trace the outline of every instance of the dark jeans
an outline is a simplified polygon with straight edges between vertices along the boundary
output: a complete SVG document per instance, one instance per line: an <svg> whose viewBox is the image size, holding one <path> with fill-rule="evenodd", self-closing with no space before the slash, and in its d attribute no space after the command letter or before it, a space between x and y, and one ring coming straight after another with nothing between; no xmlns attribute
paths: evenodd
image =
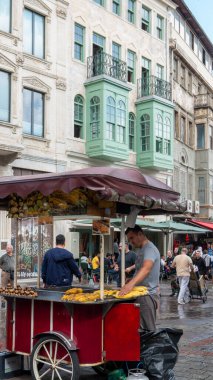
<svg viewBox="0 0 213 380"><path fill-rule="evenodd" d="M158 307L159 298L157 294L153 295L148 295L142 296L137 298L137 301L140 305L140 329L143 330L155 331L156 329L156 311Z"/></svg>

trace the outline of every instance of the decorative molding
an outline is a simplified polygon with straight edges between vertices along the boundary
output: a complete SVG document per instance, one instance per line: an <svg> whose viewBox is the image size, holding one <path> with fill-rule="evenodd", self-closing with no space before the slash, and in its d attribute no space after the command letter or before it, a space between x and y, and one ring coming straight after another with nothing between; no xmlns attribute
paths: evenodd
<svg viewBox="0 0 213 380"><path fill-rule="evenodd" d="M79 16L75 16L74 18L74 22L76 22L85 27L86 27L86 21L80 14Z"/></svg>
<svg viewBox="0 0 213 380"><path fill-rule="evenodd" d="M66 89L67 87L65 78L57 78L56 81L56 88L61 90L66 91Z"/></svg>
<svg viewBox="0 0 213 380"><path fill-rule="evenodd" d="M68 1L64 0L55 0L60 3L61 3L66 6L68 7L69 5L69 0Z"/></svg>
<svg viewBox="0 0 213 380"><path fill-rule="evenodd" d="M43 1L39 0L24 0L24 5L29 5L27 6L32 7L36 9L37 9L44 14L50 16L52 11Z"/></svg>
<svg viewBox="0 0 213 380"><path fill-rule="evenodd" d="M57 16L63 18L61 19L66 19L67 15L67 10L65 8L61 7L57 7L56 12Z"/></svg>
<svg viewBox="0 0 213 380"><path fill-rule="evenodd" d="M26 87L33 89L35 89L44 93L48 96L50 96L50 92L51 88L48 86L42 81L36 77L27 77L23 78L23 86Z"/></svg>
<svg viewBox="0 0 213 380"><path fill-rule="evenodd" d="M16 72L17 68L16 64L14 63L9 59L1 53L0 54L0 67L6 68L6 70L12 72Z"/></svg>
<svg viewBox="0 0 213 380"><path fill-rule="evenodd" d="M21 66L23 65L24 61L24 56L20 53L18 53L16 57L16 63Z"/></svg>

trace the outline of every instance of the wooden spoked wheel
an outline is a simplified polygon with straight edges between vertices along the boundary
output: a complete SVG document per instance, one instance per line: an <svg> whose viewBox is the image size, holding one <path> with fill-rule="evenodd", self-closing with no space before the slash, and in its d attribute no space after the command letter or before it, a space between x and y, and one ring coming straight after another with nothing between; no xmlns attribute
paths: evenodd
<svg viewBox="0 0 213 380"><path fill-rule="evenodd" d="M36 343L32 351L31 356L31 370L32 378L35 380L79 380L79 364L77 355L75 351L70 351L68 347L61 340L56 337L43 337Z"/></svg>

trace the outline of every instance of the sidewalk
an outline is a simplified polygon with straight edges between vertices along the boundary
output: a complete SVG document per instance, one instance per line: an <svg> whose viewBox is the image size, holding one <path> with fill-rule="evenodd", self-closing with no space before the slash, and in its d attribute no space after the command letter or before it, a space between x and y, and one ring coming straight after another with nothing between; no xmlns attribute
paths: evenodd
<svg viewBox="0 0 213 380"><path fill-rule="evenodd" d="M192 300L191 303L183 305L177 305L177 301L176 297L169 297L170 292L170 284L165 282L161 286L161 297L159 314L157 323L159 327L171 327L183 329L184 333L179 343L180 352L178 361L175 367L175 380L200 380L198 379L209 380L213 379L213 325L212 321L213 313L213 288L211 284L209 284L208 300L205 304L200 300ZM83 368L81 372L82 374L79 380L101 380L100 376L96 375L94 371L90 368ZM0 346L3 350L4 343L5 327L4 329L5 311L0 311L0 319L1 323L0 328ZM15 380L30 380L32 376L23 376L18 378L12 378Z"/></svg>

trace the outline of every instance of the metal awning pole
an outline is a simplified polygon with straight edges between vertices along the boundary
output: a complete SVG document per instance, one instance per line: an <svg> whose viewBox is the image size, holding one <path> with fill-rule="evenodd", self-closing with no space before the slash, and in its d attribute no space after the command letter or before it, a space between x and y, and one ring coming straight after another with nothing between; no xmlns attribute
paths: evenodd
<svg viewBox="0 0 213 380"><path fill-rule="evenodd" d="M104 235L100 235L100 297L103 301L104 297Z"/></svg>
<svg viewBox="0 0 213 380"><path fill-rule="evenodd" d="M125 217L126 216L122 215L121 226L121 241L122 245L121 258L121 286L124 286L125 282Z"/></svg>

